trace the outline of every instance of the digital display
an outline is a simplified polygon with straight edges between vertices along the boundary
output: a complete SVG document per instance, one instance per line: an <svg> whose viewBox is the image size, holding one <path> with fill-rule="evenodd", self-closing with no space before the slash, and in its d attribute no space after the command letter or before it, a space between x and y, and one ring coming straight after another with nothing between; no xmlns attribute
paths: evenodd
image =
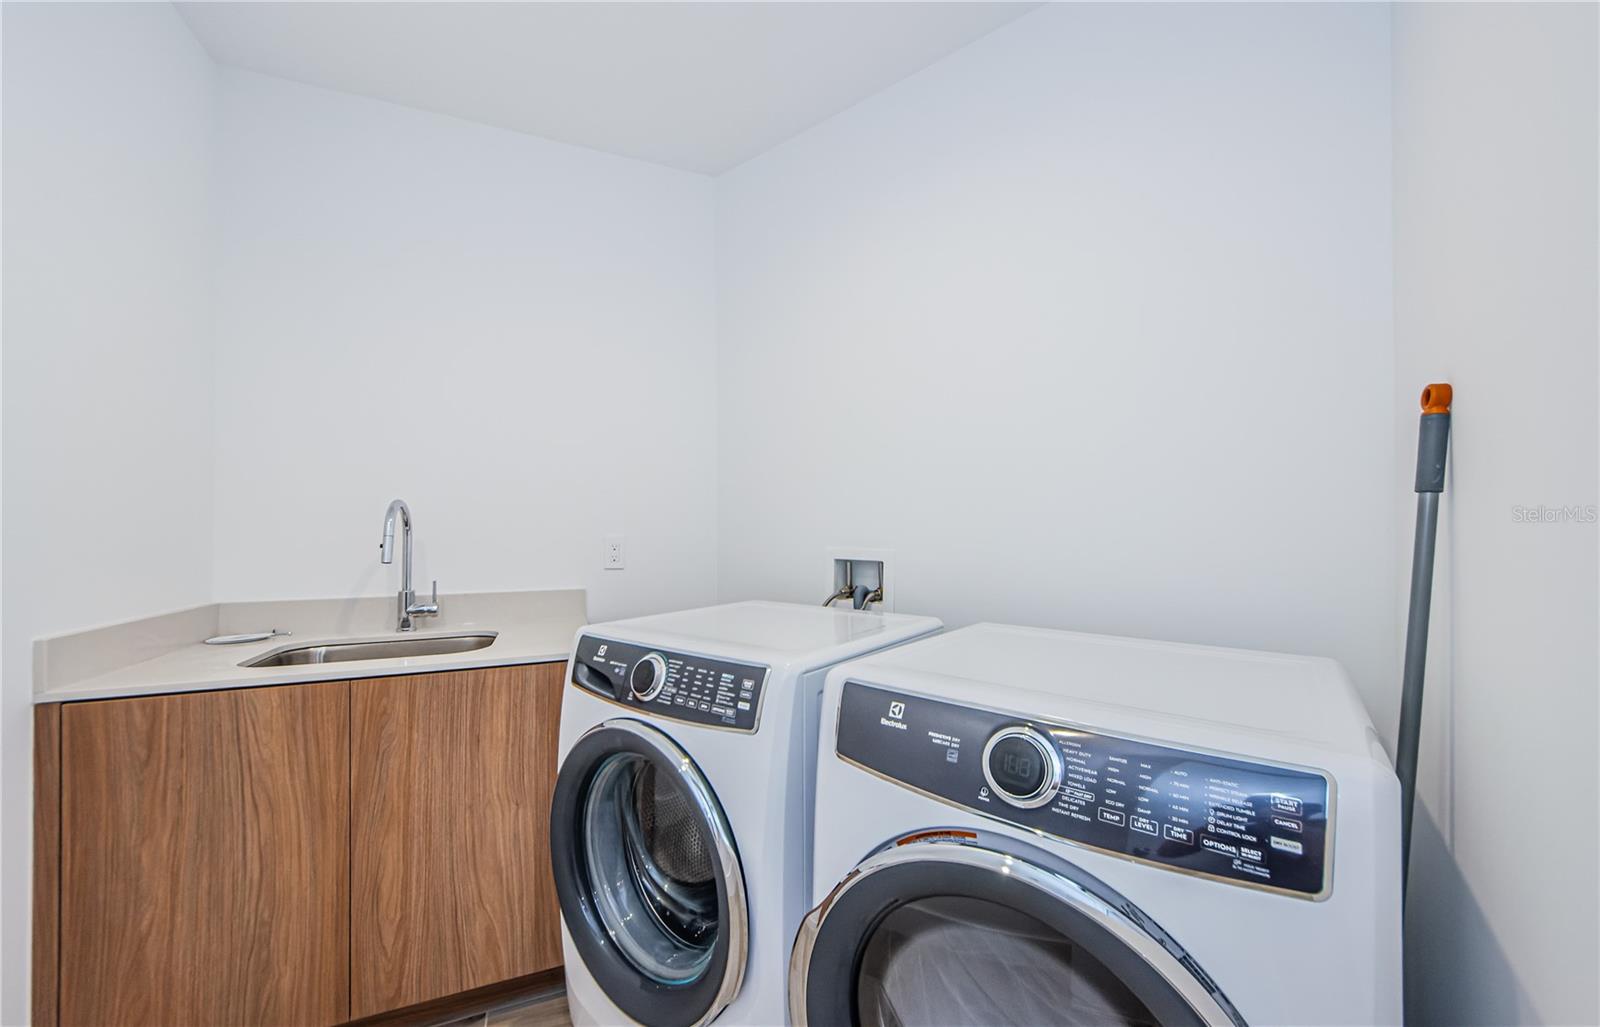
<svg viewBox="0 0 1600 1027"><path fill-rule="evenodd" d="M1029 780L1035 772L1035 762L1032 758L1007 751L1001 758L1001 765L1002 773L1008 778L1022 782Z"/></svg>
<svg viewBox="0 0 1600 1027"><path fill-rule="evenodd" d="M989 765L990 774L998 786L1015 796L1032 796L1045 784L1046 773L1043 759L1036 746L1021 737L1009 737L999 741L990 752Z"/></svg>

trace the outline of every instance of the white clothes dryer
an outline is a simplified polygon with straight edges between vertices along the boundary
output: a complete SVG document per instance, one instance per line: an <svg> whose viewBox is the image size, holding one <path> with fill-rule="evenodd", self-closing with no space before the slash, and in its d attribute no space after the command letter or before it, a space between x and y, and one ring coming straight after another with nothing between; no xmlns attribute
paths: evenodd
<svg viewBox="0 0 1600 1027"><path fill-rule="evenodd" d="M980 624L836 667L829 675L823 705L816 800L814 894L820 900L798 933L791 960L791 1021L810 1025L991 1024L1173 1025L1398 1024L1401 1018L1400 790L1393 769L1347 676L1330 660Z"/></svg>

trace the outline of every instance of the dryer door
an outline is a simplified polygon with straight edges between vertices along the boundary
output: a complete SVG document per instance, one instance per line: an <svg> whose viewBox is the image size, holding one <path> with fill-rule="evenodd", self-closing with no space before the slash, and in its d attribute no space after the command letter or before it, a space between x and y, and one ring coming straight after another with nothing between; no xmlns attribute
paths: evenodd
<svg viewBox="0 0 1600 1027"><path fill-rule="evenodd" d="M791 956L789 995L791 1018L795 1025L1030 1024L1242 1027L1244 1021L1188 954L1124 897L1082 870L1034 846L988 832L944 828L909 835L888 844L857 866L803 922Z"/></svg>
<svg viewBox="0 0 1600 1027"><path fill-rule="evenodd" d="M637 720L617 719L602 723L581 737L564 760L556 784L551 814L551 844L557 892L563 918L588 972L615 1005L633 1019L653 1026L707 1024L732 1000L741 986L747 957L748 921L743 874L728 821L713 791L693 760L662 731Z"/></svg>

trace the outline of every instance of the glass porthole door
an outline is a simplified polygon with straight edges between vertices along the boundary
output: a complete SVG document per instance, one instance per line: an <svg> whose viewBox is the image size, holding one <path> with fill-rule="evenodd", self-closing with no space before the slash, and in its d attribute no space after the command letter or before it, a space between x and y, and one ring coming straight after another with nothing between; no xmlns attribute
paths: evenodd
<svg viewBox="0 0 1600 1027"><path fill-rule="evenodd" d="M604 722L581 737L561 765L552 806L551 843L558 897L564 921L590 975L615 1005L634 1020L662 1027L710 1023L739 991L747 958L748 918L743 876L732 834L717 798L693 760L663 732L640 721L620 719Z"/></svg>
<svg viewBox="0 0 1600 1027"><path fill-rule="evenodd" d="M1095 1027L1243 1027L1244 1022L1219 989L1155 922L1093 876L1034 846L987 832L954 829L919 832L888 844L859 864L803 922L792 951L789 984L791 1022L816 1027L929 1027L977 1024L1051 1024Z"/></svg>

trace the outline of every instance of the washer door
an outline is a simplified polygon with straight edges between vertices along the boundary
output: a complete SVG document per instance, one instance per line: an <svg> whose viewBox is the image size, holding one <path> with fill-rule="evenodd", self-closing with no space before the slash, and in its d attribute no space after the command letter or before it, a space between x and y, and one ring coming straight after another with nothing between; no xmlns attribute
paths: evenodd
<svg viewBox="0 0 1600 1027"><path fill-rule="evenodd" d="M795 1025L894 1027L904 1025L1019 1024L1243 1027L1244 1021L1188 954L1125 898L1084 871L1036 847L988 832L945 829L908 835L883 847L855 868L803 922L790 957L789 1004Z"/></svg>
<svg viewBox="0 0 1600 1027"><path fill-rule="evenodd" d="M583 735L565 758L557 780L551 814L551 846L558 897L564 921L587 971L616 1006L633 1019L657 1027L708 1023L732 1000L741 986L747 957L748 919L742 871L728 821L707 781L691 758L664 733L638 720L620 719L605 722Z"/></svg>

